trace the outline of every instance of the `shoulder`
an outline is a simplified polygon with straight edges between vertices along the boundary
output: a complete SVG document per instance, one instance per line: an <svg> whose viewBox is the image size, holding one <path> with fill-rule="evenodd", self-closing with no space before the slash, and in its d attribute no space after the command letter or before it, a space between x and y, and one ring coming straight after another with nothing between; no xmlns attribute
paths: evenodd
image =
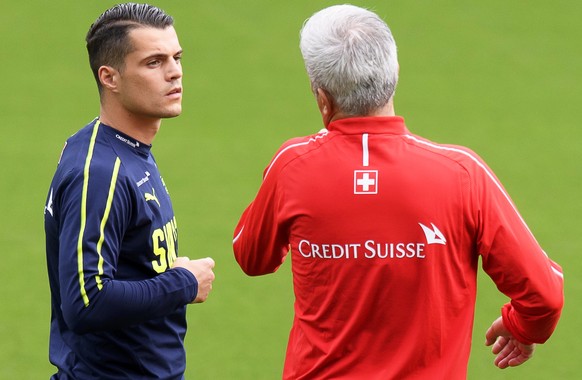
<svg viewBox="0 0 582 380"><path fill-rule="evenodd" d="M327 141L330 137L330 133L325 129L321 129L318 133L310 135L292 138L283 143L278 150L276 155L281 155L279 154L286 153L291 156L299 155L317 148L321 146L321 144Z"/></svg>
<svg viewBox="0 0 582 380"><path fill-rule="evenodd" d="M274 168L282 168L297 158L316 150L332 138L331 134L327 130L323 129L315 134L300 137L296 137L288 140L281 145L273 157L269 165L265 170L264 177Z"/></svg>
<svg viewBox="0 0 582 380"><path fill-rule="evenodd" d="M404 137L408 144L414 146L425 155L432 156L433 159L452 163L460 166L471 172L484 169L489 170L485 162L476 152L469 148L464 146L458 145L437 143L414 134L406 134Z"/></svg>
<svg viewBox="0 0 582 380"><path fill-rule="evenodd" d="M424 156L429 158L433 163L432 167L435 172L442 173L438 168L437 161L447 171L451 171L459 174L471 183L471 188L476 191L482 191L482 189L496 189L509 199L503 185L492 169L488 165L478 154L468 147L458 145L442 144L436 143L415 135L406 135L405 138L409 143L414 145L424 152Z"/></svg>
<svg viewBox="0 0 582 380"><path fill-rule="evenodd" d="M57 173L63 180L69 179L89 177L97 181L92 181L92 183L101 183L101 181L109 181L113 175L122 175L123 170L119 157L111 145L108 139L102 131L99 123L93 121L78 131L65 142L58 164Z"/></svg>

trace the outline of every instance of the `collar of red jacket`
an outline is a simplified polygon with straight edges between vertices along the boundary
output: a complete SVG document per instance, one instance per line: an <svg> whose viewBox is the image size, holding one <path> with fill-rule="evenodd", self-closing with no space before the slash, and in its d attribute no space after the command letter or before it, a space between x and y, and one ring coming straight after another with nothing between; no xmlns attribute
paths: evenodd
<svg viewBox="0 0 582 380"><path fill-rule="evenodd" d="M326 128L330 131L337 131L344 134L361 134L365 133L372 134L393 134L397 135L408 134L409 132L404 122L404 118L397 116L389 116L385 117L355 117L336 120L330 123Z"/></svg>

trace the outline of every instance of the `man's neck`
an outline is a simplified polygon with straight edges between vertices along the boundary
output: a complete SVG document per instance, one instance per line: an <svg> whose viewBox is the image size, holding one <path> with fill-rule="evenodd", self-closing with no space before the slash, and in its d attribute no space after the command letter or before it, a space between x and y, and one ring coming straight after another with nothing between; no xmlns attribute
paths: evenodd
<svg viewBox="0 0 582 380"><path fill-rule="evenodd" d="M130 113L123 109L116 109L113 107L107 107L102 104L100 111L99 119L105 124L145 144L151 145L161 125L161 119L148 118L144 117L140 117L134 114Z"/></svg>
<svg viewBox="0 0 582 380"><path fill-rule="evenodd" d="M369 116L396 116L395 112L393 98L391 98L387 104L383 107L375 112L371 115Z"/></svg>
<svg viewBox="0 0 582 380"><path fill-rule="evenodd" d="M393 99L392 97L387 104L383 107L376 110L364 116L369 117L382 117L395 116L395 113ZM349 118L355 116L345 114L341 112L337 112L333 114L333 115L327 123L326 126L333 121L341 119ZM325 124L325 119L324 122Z"/></svg>

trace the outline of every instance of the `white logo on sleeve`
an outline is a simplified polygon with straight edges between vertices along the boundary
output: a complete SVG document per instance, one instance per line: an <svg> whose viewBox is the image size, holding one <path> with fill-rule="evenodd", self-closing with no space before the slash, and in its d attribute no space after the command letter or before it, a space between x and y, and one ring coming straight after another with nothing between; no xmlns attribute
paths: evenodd
<svg viewBox="0 0 582 380"><path fill-rule="evenodd" d="M427 241L427 244L439 244L446 245L446 240L442 232L432 223L431 222L432 229L426 226L421 223L419 223L419 224L423 230Z"/></svg>
<svg viewBox="0 0 582 380"><path fill-rule="evenodd" d="M354 194L378 194L378 170L354 170Z"/></svg>
<svg viewBox="0 0 582 380"><path fill-rule="evenodd" d="M55 216L53 214L53 207L52 209L53 201L53 188L51 188L49 198L45 207L45 213L44 211L45 215L47 210L49 212L51 216Z"/></svg>

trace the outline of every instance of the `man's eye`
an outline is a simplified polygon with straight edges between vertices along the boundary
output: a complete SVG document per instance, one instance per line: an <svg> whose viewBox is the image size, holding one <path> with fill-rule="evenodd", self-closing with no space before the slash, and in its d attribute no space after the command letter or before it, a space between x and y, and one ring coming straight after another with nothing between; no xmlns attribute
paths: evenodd
<svg viewBox="0 0 582 380"><path fill-rule="evenodd" d="M149 66L156 66L160 64L160 60L153 60L151 61L150 61L146 64Z"/></svg>

